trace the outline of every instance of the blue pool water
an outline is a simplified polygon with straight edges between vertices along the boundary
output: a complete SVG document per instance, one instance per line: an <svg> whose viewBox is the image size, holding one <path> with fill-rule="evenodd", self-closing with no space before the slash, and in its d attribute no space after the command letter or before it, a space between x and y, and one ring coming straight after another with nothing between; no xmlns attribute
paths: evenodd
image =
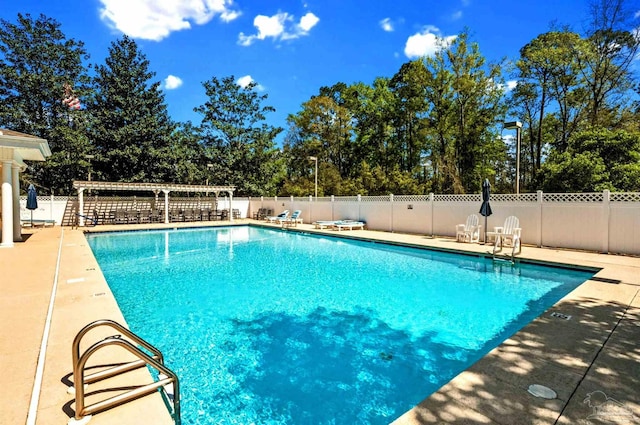
<svg viewBox="0 0 640 425"><path fill-rule="evenodd" d="M180 377L183 424L387 424L450 380L592 275L588 272L526 264L515 265L469 256L251 227L231 227L100 234L88 234L88 241L131 329L163 351L166 364Z"/></svg>

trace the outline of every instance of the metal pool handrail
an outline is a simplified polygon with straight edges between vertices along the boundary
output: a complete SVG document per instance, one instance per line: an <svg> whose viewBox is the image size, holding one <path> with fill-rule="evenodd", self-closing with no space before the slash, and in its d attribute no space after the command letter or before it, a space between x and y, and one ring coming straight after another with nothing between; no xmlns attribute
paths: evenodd
<svg viewBox="0 0 640 425"><path fill-rule="evenodd" d="M166 385L173 385L173 397L169 397L173 403L173 417L176 425L181 425L179 384L178 376L165 366L162 354L158 349L118 323L110 320L98 320L84 327L74 338L72 349L73 373L76 406L74 418L69 423L87 423L92 414L114 407L118 406L153 393L161 387L166 394ZM136 388L108 399L97 402L85 407L85 386L89 384L131 371L147 365L152 366L161 373L160 380ZM136 356L138 360L116 366L85 376L85 366L89 358L100 349L112 345L120 346ZM80 356L79 349L80 343L84 335L89 331L100 326L110 326L153 354L150 355L119 335L110 336L93 344Z"/></svg>

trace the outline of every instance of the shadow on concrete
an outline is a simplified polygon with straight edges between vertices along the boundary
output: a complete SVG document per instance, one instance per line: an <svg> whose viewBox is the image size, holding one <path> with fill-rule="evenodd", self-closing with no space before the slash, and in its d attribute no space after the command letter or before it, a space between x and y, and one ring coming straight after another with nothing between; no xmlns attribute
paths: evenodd
<svg viewBox="0 0 640 425"><path fill-rule="evenodd" d="M638 309L629 309L626 305L589 298L579 300L563 301L531 323L439 391L399 419L396 423L479 423L520 424L589 423L587 418L602 406L586 403L589 394L599 390L617 402L622 411L640 417L639 405L637 399L640 368L640 314ZM557 392L557 398L551 400L535 397L528 392L530 384L541 384ZM609 423L621 423L616 416L598 418Z"/></svg>

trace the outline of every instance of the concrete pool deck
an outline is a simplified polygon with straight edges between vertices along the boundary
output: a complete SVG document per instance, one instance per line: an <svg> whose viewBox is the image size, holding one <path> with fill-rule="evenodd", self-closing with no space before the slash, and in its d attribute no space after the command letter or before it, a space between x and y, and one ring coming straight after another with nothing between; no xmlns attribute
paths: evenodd
<svg viewBox="0 0 640 425"><path fill-rule="evenodd" d="M580 286L543 314L410 411L395 420L394 425L438 423L483 424L509 424L640 423L640 258L634 257L524 246L519 258L543 263L573 265L599 270L594 277ZM71 381L71 346L74 337L83 326L97 319L124 320L83 234L83 230L96 231L224 225L229 222L209 223L173 223L169 225L125 225L78 229L53 227L24 230L25 240L9 249L0 249L0 269L2 293L0 297L0 359L3 381L0 391L2 424L65 424L74 413L74 395L65 392ZM459 243L449 238L359 230L347 231L317 230L303 223L292 230L413 245L486 256L490 246ZM173 422L160 396L152 395L95 415L89 424L169 424ZM148 372L141 370L89 386L88 404L113 395L106 389L115 387L120 390L148 382ZM527 390L532 383L553 388L558 397L550 400L532 396ZM121 352L108 347L94 360L105 364L124 360ZM45 329L48 336L46 355L38 373L38 359ZM56 289L49 322L47 318L54 285ZM82 349L103 337L94 334ZM31 402L35 382L39 399ZM237 222L279 227L249 220Z"/></svg>

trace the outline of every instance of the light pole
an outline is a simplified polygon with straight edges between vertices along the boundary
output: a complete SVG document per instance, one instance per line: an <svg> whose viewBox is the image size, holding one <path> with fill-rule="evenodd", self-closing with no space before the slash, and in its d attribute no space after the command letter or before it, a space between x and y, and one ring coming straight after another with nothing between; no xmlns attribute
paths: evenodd
<svg viewBox="0 0 640 425"><path fill-rule="evenodd" d="M516 129L516 194L519 194L519 189L520 181L519 183L520 175L520 153L521 137L521 133L522 123L518 121L514 121L510 122L504 122L504 129Z"/></svg>
<svg viewBox="0 0 640 425"><path fill-rule="evenodd" d="M89 164L88 171L88 175L87 177L89 182L91 181L91 177L92 167L91 160L95 158L95 155L89 154L85 154L84 157L88 160ZM88 189L88 193L90 196L91 192L91 189Z"/></svg>
<svg viewBox="0 0 640 425"><path fill-rule="evenodd" d="M317 197L318 179L318 158L315 156L310 156L309 155L308 160L315 161L315 198L317 201Z"/></svg>
<svg viewBox="0 0 640 425"><path fill-rule="evenodd" d="M207 175L206 184L208 187L209 183L209 176L211 168L213 168L213 164L209 163L207 165Z"/></svg>
<svg viewBox="0 0 640 425"><path fill-rule="evenodd" d="M88 181L91 181L91 170L92 172L91 165L91 160L95 158L95 155L86 154L85 156L84 154L85 159L87 159L89 163L88 172Z"/></svg>

